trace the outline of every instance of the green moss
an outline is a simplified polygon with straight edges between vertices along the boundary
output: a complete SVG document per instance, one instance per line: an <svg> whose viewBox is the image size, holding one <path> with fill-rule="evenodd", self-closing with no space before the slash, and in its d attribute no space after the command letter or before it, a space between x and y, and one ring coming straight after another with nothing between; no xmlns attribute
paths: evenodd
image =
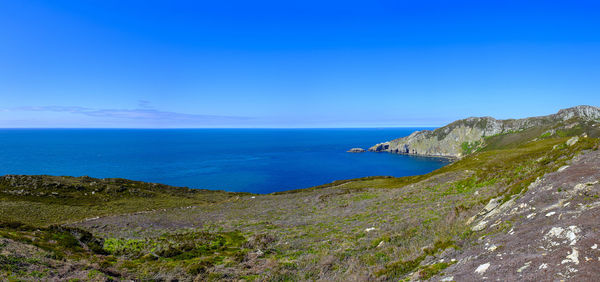
<svg viewBox="0 0 600 282"><path fill-rule="evenodd" d="M432 265L428 265L421 268L419 272L419 279L424 280L428 280L434 276L438 274L452 264L454 263L452 263L440 262L442 263L437 263Z"/></svg>
<svg viewBox="0 0 600 282"><path fill-rule="evenodd" d="M88 273L87 277L90 279L95 279L93 278L101 277L103 276L102 272L101 272L97 270L94 269L89 272Z"/></svg>
<svg viewBox="0 0 600 282"><path fill-rule="evenodd" d="M440 194L443 196L447 196L447 195L472 193L478 189L484 187L494 185L498 180L494 178L486 180L481 180L476 176L471 176L471 177L464 179L458 181L454 183L447 189Z"/></svg>
<svg viewBox="0 0 600 282"><path fill-rule="evenodd" d="M384 269L375 273L379 276L384 276L384 275L388 278L397 278L402 277L409 273L414 271L425 257L426 256L421 256L413 260L395 262L391 264L386 265Z"/></svg>
<svg viewBox="0 0 600 282"><path fill-rule="evenodd" d="M153 244L145 240L131 239L107 238L104 242L103 249L109 253L114 255L127 254L139 254L149 247L153 246ZM148 250L153 252L153 249Z"/></svg>
<svg viewBox="0 0 600 282"><path fill-rule="evenodd" d="M360 201L372 199L377 197L377 195L373 193L362 193L357 195L352 198L352 201Z"/></svg>
<svg viewBox="0 0 600 282"><path fill-rule="evenodd" d="M240 276L240 279L251 282L251 281L255 281L259 280L260 275L244 275Z"/></svg>

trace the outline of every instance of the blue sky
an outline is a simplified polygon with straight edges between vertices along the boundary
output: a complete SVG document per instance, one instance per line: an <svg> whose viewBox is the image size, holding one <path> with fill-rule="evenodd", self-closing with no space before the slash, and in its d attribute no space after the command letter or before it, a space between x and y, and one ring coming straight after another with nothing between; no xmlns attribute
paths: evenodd
<svg viewBox="0 0 600 282"><path fill-rule="evenodd" d="M112 1L50 1L9 0L0 2L0 127L130 127L153 128L200 127L339 127L438 126L468 116L491 116L499 118L515 118L553 113L559 109L581 104L600 105L600 4L596 1L230 1Z"/></svg>

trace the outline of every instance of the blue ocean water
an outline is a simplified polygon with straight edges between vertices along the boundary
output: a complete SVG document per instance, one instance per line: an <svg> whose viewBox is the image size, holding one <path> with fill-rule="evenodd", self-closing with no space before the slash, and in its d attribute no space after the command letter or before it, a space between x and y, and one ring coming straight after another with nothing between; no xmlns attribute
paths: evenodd
<svg viewBox="0 0 600 282"><path fill-rule="evenodd" d="M336 180L379 175L403 176L427 173L448 164L444 159L415 157L383 153L366 153L354 154L345 152L352 147L368 147L376 143L408 135L419 128L387 128L383 129L170 129L166 130L122 129L0 129L0 174L42 174L79 176L86 175L99 178L114 177L198 188L264 193L315 186Z"/></svg>

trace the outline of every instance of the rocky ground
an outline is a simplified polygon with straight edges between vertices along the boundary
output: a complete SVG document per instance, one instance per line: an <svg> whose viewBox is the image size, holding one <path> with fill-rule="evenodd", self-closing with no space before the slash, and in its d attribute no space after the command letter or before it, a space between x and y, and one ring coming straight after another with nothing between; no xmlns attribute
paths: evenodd
<svg viewBox="0 0 600 282"><path fill-rule="evenodd" d="M442 281L471 281L482 280L507 281L532 281L536 280L549 281L567 280L572 281L598 281L600 277L600 206L600 151L593 151L576 157L570 164L562 167L557 171L546 175L530 185L526 193L521 194L500 205L493 199L473 222L472 227L480 237L470 245L459 252L438 257L441 261L457 261L444 271L445 275L435 279ZM500 228L501 232L493 232Z"/></svg>

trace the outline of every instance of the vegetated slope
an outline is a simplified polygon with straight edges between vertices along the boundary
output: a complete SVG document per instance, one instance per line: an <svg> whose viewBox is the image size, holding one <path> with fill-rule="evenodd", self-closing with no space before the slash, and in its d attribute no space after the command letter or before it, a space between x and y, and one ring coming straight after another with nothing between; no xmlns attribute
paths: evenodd
<svg viewBox="0 0 600 282"><path fill-rule="evenodd" d="M520 119L498 120L491 117L473 117L456 121L450 124L432 131L428 130L414 132L409 136L382 143L377 144L368 150L374 152L386 152L416 155L437 156L454 157L459 158L469 154L484 144L484 138L519 131L529 130L539 135L540 131L546 131L545 134L553 134L558 131L565 132L571 130L574 125L584 122L597 122L600 118L600 108L589 106L578 106L572 108L564 109L555 114L545 116ZM532 140L526 138L525 141Z"/></svg>
<svg viewBox="0 0 600 282"><path fill-rule="evenodd" d="M119 201L119 194L128 195L128 189L108 197L108 201L77 206L73 199L89 196L90 190L72 191L72 199L66 197L63 209L60 199L37 194L37 187L22 179L1 187L2 206L35 204L61 216L60 226L45 227L30 210L2 217L6 221L0 228L0 278L24 278L145 279L281 281L290 280L447 280L513 279L538 277L553 279L598 277L597 269L584 264L585 257L591 258L598 223L595 214L600 202L595 196L598 155L598 122L573 118L548 126L487 137L477 149L453 163L429 174L402 178L374 177L336 182L312 188L266 195L237 194L205 191L164 194L169 205L158 200L164 196L149 197L147 206L142 205L144 197L133 196L125 203L134 203L130 213ZM99 218L73 213L75 206L79 212L90 212ZM114 187L108 179L99 186ZM575 235L575 244L571 245L569 231ZM543 210L563 200L562 206ZM106 203L114 208L99 209Z"/></svg>
<svg viewBox="0 0 600 282"><path fill-rule="evenodd" d="M39 226L46 226L85 219L98 216L127 213L152 209L161 209L185 206L217 203L238 195L244 195L248 193L230 193L219 191L192 189L116 178L99 179L88 177L74 177L39 175L32 176L24 175L5 175L0 178L0 220L25 222Z"/></svg>

